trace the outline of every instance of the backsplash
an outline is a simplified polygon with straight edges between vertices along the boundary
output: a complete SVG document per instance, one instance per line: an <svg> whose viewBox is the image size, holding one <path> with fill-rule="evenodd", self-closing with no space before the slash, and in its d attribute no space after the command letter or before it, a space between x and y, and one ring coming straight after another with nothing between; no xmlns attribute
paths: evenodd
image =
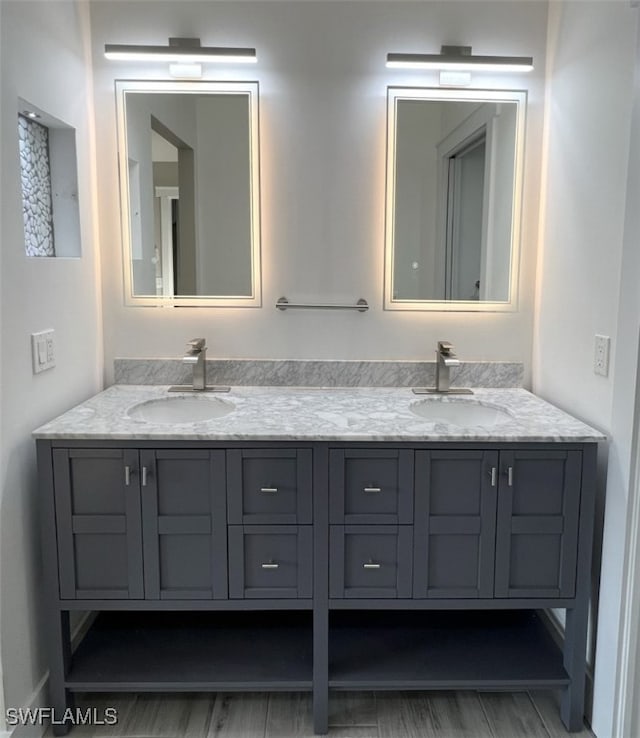
<svg viewBox="0 0 640 738"><path fill-rule="evenodd" d="M244 386L395 387L433 386L435 382L435 361L352 361L209 359L207 363L207 380L209 384ZM114 360L115 384L163 385L168 384L190 384L193 370L179 359L135 359L127 358ZM451 386L458 387L516 388L523 385L524 368L521 362L462 362L460 366L451 370Z"/></svg>

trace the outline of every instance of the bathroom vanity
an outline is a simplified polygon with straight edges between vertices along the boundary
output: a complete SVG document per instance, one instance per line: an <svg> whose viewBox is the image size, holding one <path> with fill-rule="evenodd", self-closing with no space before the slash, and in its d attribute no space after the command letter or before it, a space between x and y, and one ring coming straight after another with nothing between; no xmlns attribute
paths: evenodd
<svg viewBox="0 0 640 738"><path fill-rule="evenodd" d="M524 390L476 390L470 398L418 398L407 389L234 388L223 398L190 396L189 402L212 403L213 419L190 422L180 418L180 395L165 406L166 386L114 386L36 431L48 600L50 683L53 707L62 713L77 692L132 691L312 690L315 731L326 733L330 690L562 689L562 719L571 732L582 729L590 571L598 433ZM69 613L90 610L98 614L72 655ZM566 608L566 631L562 645L551 635L543 609Z"/></svg>

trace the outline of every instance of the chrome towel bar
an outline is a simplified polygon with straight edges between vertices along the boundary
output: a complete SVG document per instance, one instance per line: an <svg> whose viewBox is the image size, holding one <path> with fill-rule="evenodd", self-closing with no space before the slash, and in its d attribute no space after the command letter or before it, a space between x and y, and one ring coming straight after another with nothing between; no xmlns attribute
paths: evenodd
<svg viewBox="0 0 640 738"><path fill-rule="evenodd" d="M312 303L297 303L291 302L284 296L277 300L275 307L280 310L295 309L322 309L345 310L356 310L360 312L366 312L369 308L368 302L361 297L356 304L334 304Z"/></svg>

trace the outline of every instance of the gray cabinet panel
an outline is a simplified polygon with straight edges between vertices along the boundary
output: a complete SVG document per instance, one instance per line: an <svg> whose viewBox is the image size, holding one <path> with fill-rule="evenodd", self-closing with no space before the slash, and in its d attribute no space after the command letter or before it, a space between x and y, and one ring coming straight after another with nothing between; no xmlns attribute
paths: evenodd
<svg viewBox="0 0 640 738"><path fill-rule="evenodd" d="M142 495L145 593L145 599L220 599L227 597L225 480L225 451L210 451L168 450L168 451L140 451Z"/></svg>
<svg viewBox="0 0 640 738"><path fill-rule="evenodd" d="M414 579L414 598L485 598L493 596L495 532L496 528L496 492L498 461L498 453L493 451L416 451Z"/></svg>
<svg viewBox="0 0 640 738"><path fill-rule="evenodd" d="M279 449L242 449L228 451L228 506L229 524L310 524L312 519L312 452L308 449L291 450Z"/></svg>
<svg viewBox="0 0 640 738"><path fill-rule="evenodd" d="M338 449L330 451L330 519L332 524L409 524L413 522L413 452L406 450L369 450L363 449L349 450Z"/></svg>
<svg viewBox="0 0 640 738"><path fill-rule="evenodd" d="M229 596L234 599L253 598L273 598L277 599L298 598L304 599L312 597L312 545L313 539L311 526L277 526L267 525L233 526L229 527Z"/></svg>
<svg viewBox="0 0 640 738"><path fill-rule="evenodd" d="M582 455L580 451L503 451L500 455L501 470L498 497L495 596L500 597L571 597L575 594Z"/></svg>
<svg viewBox="0 0 640 738"><path fill-rule="evenodd" d="M56 525L58 533L59 583L61 599L138 599L143 597L143 581L140 494L137 453L129 450L115 449L53 449L53 454Z"/></svg>
<svg viewBox="0 0 640 738"><path fill-rule="evenodd" d="M335 598L411 598L413 526L373 525L369 526L361 525L337 526L331 526L330 539L330 595Z"/></svg>

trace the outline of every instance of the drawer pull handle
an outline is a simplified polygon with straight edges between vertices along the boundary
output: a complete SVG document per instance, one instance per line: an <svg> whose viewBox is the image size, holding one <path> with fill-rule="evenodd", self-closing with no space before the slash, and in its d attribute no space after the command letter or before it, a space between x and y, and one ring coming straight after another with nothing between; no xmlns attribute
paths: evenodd
<svg viewBox="0 0 640 738"><path fill-rule="evenodd" d="M146 466L142 466L142 474L141 483L143 487L147 487L147 483L148 471Z"/></svg>
<svg viewBox="0 0 640 738"><path fill-rule="evenodd" d="M491 468L490 473L491 485L492 487L496 487L497 483L497 469L495 466Z"/></svg>
<svg viewBox="0 0 640 738"><path fill-rule="evenodd" d="M508 486L511 487L513 486L513 467L509 465L507 472L508 482Z"/></svg>
<svg viewBox="0 0 640 738"><path fill-rule="evenodd" d="M269 493L274 494L278 492L278 488L276 487L261 487L259 492L265 493Z"/></svg>
<svg viewBox="0 0 640 738"><path fill-rule="evenodd" d="M130 486L131 480L131 468L128 464L124 467L125 485L126 486Z"/></svg>
<svg viewBox="0 0 640 738"><path fill-rule="evenodd" d="M370 561L363 564L363 568L366 569L378 569L382 568L380 563L376 563L372 561Z"/></svg>
<svg viewBox="0 0 640 738"><path fill-rule="evenodd" d="M261 564L261 568L264 569L278 569L279 567L279 563L271 561L270 562L266 562Z"/></svg>
<svg viewBox="0 0 640 738"><path fill-rule="evenodd" d="M367 486L363 488L363 492L366 493L379 493L383 490L379 487L369 486Z"/></svg>

